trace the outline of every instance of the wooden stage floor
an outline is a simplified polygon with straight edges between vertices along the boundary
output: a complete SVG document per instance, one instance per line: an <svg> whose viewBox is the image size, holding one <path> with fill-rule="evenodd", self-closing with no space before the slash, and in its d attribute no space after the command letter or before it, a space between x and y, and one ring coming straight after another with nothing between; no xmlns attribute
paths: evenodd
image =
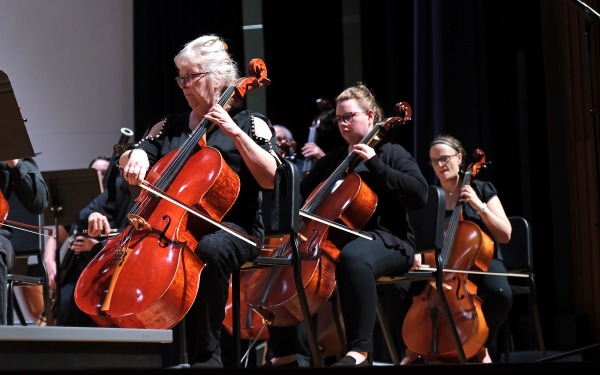
<svg viewBox="0 0 600 375"><path fill-rule="evenodd" d="M214 373L223 374L263 374L271 372L290 374L364 374L434 374L459 373L463 375L486 375L554 374L596 374L600 369L600 359L582 360L585 356L575 356L540 362L532 356L518 356L519 352L512 354L513 363L475 364L423 364L398 367L382 364L365 368L322 368L274 369L255 368L194 369L183 366L177 369L163 367L163 349L173 342L172 330L149 330L106 328L45 327L33 326L0 326L0 373L35 373L52 374L77 373L110 375L111 371L132 374ZM549 354L551 360L554 354Z"/></svg>

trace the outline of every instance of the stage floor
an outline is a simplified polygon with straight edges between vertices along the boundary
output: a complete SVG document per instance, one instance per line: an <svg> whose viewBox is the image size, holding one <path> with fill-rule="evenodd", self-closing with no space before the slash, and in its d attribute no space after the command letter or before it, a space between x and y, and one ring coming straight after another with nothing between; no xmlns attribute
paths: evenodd
<svg viewBox="0 0 600 375"><path fill-rule="evenodd" d="M182 366L178 369L163 367L163 348L173 342L172 330L104 328L49 327L29 326L0 326L0 372L39 373L49 374L71 372L91 374L107 374L107 371L126 371L130 374L170 374L174 372L195 373L238 373L263 375L267 372L325 374L339 373L388 374L439 374L459 372L463 375L486 375L554 374L596 374L600 369L600 359L587 361L578 354L565 357L552 359L561 353L549 352L549 361L538 361L536 352L516 352L511 354L511 363L477 364L422 364L398 367L385 364L364 368L322 368L274 369L255 368L194 369Z"/></svg>
<svg viewBox="0 0 600 375"><path fill-rule="evenodd" d="M162 353L162 345L172 343L172 330L166 330L103 328L92 328L41 326L0 326L0 369L5 370L80 370L103 369L159 369L163 368Z"/></svg>

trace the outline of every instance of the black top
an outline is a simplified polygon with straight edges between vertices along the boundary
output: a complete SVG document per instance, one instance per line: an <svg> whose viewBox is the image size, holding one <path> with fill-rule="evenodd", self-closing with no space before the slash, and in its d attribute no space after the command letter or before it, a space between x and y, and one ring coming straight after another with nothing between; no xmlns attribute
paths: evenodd
<svg viewBox="0 0 600 375"><path fill-rule="evenodd" d="M426 204L428 193L428 185L412 155L397 143L387 142L376 148L377 155L365 162L362 158L353 171L357 173L366 184L377 194L378 202L375 212L361 230L375 232L382 237L385 244L390 247L403 247L402 242L408 242L414 248L415 244L413 230L408 220L407 208L420 208ZM323 181L333 174L334 170L346 160L348 147L347 142L345 145L334 149L316 162L314 167L303 179L301 183L301 193L304 200Z"/></svg>
<svg viewBox="0 0 600 375"><path fill-rule="evenodd" d="M239 194L233 205L223 218L223 222L235 223L247 232L261 241L264 237L264 227L260 210L262 198L261 193L261 188L244 162L232 139L222 132L219 127L215 126L207 135L207 145L219 151L223 159L240 178ZM191 133L189 125L190 111L167 116L166 121L159 136L155 138L146 138L139 143L138 147L144 150L148 155L151 166L168 153L182 146L189 139ZM256 140L253 136L253 117L259 117L269 124L273 135L274 131L268 119L258 113L245 110L232 117L238 126L252 138ZM271 137L271 142L259 143L263 149L269 151L273 149L278 150L275 137ZM197 169L202 174L202 165L192 166Z"/></svg>
<svg viewBox="0 0 600 375"><path fill-rule="evenodd" d="M85 207L78 213L77 223L80 228L87 228L89 215L94 212L98 212L106 216L111 228L120 229L124 229L129 223L127 216L133 204L128 184L121 174L118 174L114 182L108 185L102 193L95 198Z"/></svg>
<svg viewBox="0 0 600 375"><path fill-rule="evenodd" d="M481 200L482 202L486 203L495 196L497 196L497 191L494 185L490 181L476 180L472 180L471 185L476 194ZM491 237L492 237L488 229L482 219L469 204L465 204L463 207L463 219L470 221L478 225L480 229ZM500 247L496 241L494 241L494 258L502 260ZM446 210L446 222L450 219L454 210Z"/></svg>
<svg viewBox="0 0 600 375"><path fill-rule="evenodd" d="M15 168L9 168L4 162L0 162L0 187L5 199L8 200L13 193L17 195L25 208L32 214L42 214L47 208L49 201L49 193L45 182L36 162L31 158L23 158ZM8 227L1 227L0 234L8 238L12 237L12 229Z"/></svg>

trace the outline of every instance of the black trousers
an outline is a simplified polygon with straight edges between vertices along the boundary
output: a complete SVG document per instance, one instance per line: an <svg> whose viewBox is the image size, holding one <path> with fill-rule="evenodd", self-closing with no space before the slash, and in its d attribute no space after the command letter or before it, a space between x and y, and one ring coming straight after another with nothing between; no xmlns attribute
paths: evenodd
<svg viewBox="0 0 600 375"><path fill-rule="evenodd" d="M414 261L414 249L407 243L403 248L391 248L386 246L378 235L375 240L368 240L360 236L347 243L341 250L336 266L336 277L340 300L340 305L345 327L347 351L373 352L373 332L376 322L377 290L376 279L385 274L405 272L411 268ZM296 333L296 327L270 327L269 332L274 356L278 357L298 353L297 341L288 338Z"/></svg>
<svg viewBox="0 0 600 375"><path fill-rule="evenodd" d="M225 314L225 307L227 302L229 287L229 282L232 272L239 269L243 264L257 256L260 249L225 231L220 229L212 233L204 235L199 242L195 252L206 265L201 272L199 290L196 299L186 317L186 334L190 356L190 363L202 362L214 355L221 356L220 339L221 329Z"/></svg>

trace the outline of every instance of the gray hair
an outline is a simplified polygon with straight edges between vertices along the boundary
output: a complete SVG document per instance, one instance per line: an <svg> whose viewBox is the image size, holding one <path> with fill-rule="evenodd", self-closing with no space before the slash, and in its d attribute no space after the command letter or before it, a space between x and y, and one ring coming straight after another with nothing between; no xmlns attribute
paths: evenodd
<svg viewBox="0 0 600 375"><path fill-rule="evenodd" d="M294 140L293 136L291 132L288 128L284 126L279 124L276 124L272 126L276 129L277 128L281 128L284 132L288 141L292 141Z"/></svg>
<svg viewBox="0 0 600 375"><path fill-rule="evenodd" d="M224 40L218 36L213 34L201 36L187 43L174 58L174 63L179 71L183 65L195 65L203 72L207 72L208 77L212 83L221 88L219 95L223 92L225 88L232 85L239 77L239 71L236 63L232 58L228 51L228 47Z"/></svg>

